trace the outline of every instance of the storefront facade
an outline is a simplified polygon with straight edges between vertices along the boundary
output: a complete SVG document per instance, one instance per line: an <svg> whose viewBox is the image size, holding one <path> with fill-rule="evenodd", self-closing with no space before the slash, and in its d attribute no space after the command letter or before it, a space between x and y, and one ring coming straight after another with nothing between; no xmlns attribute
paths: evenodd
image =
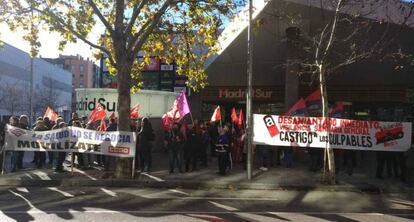
<svg viewBox="0 0 414 222"><path fill-rule="evenodd" d="M286 31L290 26L286 21L271 16L271 12L282 5L281 1L274 0L255 3L259 12L255 18L264 22L260 27L256 27L253 39L253 113L276 114L281 115L290 107L292 102L304 98L318 88L318 78L309 74L292 73L297 76L293 86L288 77L291 72L287 66L289 59L293 56L287 42ZM400 69L396 68L396 64L392 62L381 62L370 60L351 65L328 76L327 81L328 100L332 103L341 102L346 104L347 118L380 118L384 120L393 121L394 116L398 120L411 118L411 97L409 93L414 86L414 67L409 65ZM216 105L220 105L224 107L225 116L229 117L229 111L234 107L241 109L245 109L247 73L247 25L241 17L238 23L237 18L223 32L222 51L208 62L206 69L208 76L208 86L197 93L192 93L190 98L193 114L196 118L209 119ZM295 26L305 33L317 30L321 22L320 13L321 9L314 6L286 1L290 2L288 8L302 13L302 20ZM414 51L410 38L414 35L414 29L406 28L399 36L400 43L410 50Z"/></svg>

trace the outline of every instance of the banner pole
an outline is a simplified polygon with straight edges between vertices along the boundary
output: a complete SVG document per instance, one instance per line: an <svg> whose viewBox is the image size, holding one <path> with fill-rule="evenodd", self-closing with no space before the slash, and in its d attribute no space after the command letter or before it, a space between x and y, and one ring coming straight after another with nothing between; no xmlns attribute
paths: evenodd
<svg viewBox="0 0 414 222"><path fill-rule="evenodd" d="M4 145L2 151L3 152L2 155L3 153L2 160L2 169L1 174L4 175L5 173L5 164L6 160L5 162L6 156L6 151Z"/></svg>
<svg viewBox="0 0 414 222"><path fill-rule="evenodd" d="M132 176L131 174L131 179L134 179L135 175L135 164L136 160L135 155L134 155L132 163L132 174L131 172Z"/></svg>
<svg viewBox="0 0 414 222"><path fill-rule="evenodd" d="M74 173L73 169L74 165L73 167L74 163L74 154L72 151L71 156L71 174L73 177Z"/></svg>

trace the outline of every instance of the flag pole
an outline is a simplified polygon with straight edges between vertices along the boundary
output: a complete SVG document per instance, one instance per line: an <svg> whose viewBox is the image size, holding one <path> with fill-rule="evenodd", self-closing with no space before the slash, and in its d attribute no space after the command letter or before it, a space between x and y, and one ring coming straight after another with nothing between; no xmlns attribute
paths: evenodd
<svg viewBox="0 0 414 222"><path fill-rule="evenodd" d="M194 120L193 119L192 112L190 112L190 116L193 126L194 124Z"/></svg>

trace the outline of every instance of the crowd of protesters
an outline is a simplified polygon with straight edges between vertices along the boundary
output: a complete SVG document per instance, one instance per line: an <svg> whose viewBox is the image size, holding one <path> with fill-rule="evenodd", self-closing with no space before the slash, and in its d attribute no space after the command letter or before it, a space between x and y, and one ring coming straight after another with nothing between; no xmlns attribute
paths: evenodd
<svg viewBox="0 0 414 222"><path fill-rule="evenodd" d="M245 143L246 134L242 126L236 124L215 122L201 122L195 120L190 123L174 123L171 129L164 132L164 145L169 155L169 173L178 172L182 173L195 171L207 167L211 158L217 158L217 164L218 174L224 175L230 171L234 164L240 164L246 169L247 147ZM22 129L37 131L44 131L57 129L70 126L102 131L117 131L117 117L106 119L105 130L99 122L89 124L86 117L80 118L76 113L72 113L72 117L67 124L60 115L55 122L40 116L31 127L29 123L29 119L26 115L10 117L9 124ZM142 172L149 172L152 168L152 153L155 136L151 123L147 117L140 120L131 120L131 132L137 132L135 168ZM301 149L292 147L273 147L265 145L256 145L254 152L259 169L267 171L269 166L278 166L283 164L288 168L295 167L294 154ZM387 152L377 152L377 165L376 178L382 178L385 166L388 177L400 177L405 180L404 154ZM107 171L115 169L115 158L110 156L81 153L74 153L76 160L76 166L82 169L87 169L95 166L100 166ZM32 163L38 168L50 167L56 172L64 172L63 164L66 160L67 152L42 152L35 152ZM365 153L356 151L335 149L335 159L337 170L343 169L351 176L356 165L357 153ZM309 170L318 171L323 168L323 149L308 148L306 152L309 158ZM23 163L25 151L10 151L11 172L14 172L24 168ZM0 136L0 141L3 146L4 131ZM5 126L0 126L3 131Z"/></svg>
<svg viewBox="0 0 414 222"><path fill-rule="evenodd" d="M27 130L39 131L43 131L59 129L68 126L76 127L100 131L118 131L117 118L113 117L106 120L106 124L101 124L100 122L88 123L87 117L79 118L77 114L73 112L70 120L67 124L61 116L58 116L56 121L52 121L47 117L38 117L33 125L29 127L29 118L25 114L19 117L15 116L11 116L8 123L12 126ZM139 121L135 120L131 121L131 131L136 132L137 134L137 163L138 169L149 172L152 162L151 156L152 142L155 136L151 124L147 118L144 118ZM89 169L95 166L103 167L103 169L107 171L115 169L115 161L114 157L87 153L73 153L75 161L72 162L80 169ZM65 161L68 154L65 152L47 152L35 151L31 163L37 168L51 168L57 173L64 172L63 164ZM25 151L7 151L10 155L11 172L15 172L19 170L24 169L23 162ZM2 124L0 136L1 147L3 147L4 141L4 133L5 125ZM4 166L1 162L0 167ZM69 160L68 167L71 164ZM2 162L4 159L0 158Z"/></svg>

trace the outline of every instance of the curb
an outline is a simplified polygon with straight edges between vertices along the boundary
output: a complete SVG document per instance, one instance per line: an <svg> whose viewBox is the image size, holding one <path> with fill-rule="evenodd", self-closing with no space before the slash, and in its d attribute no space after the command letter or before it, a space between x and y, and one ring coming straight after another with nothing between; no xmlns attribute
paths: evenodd
<svg viewBox="0 0 414 222"><path fill-rule="evenodd" d="M156 181L144 180L114 179L105 179L91 180L83 179L79 180L71 179L32 180L6 179L2 179L0 182L0 187L53 187L57 186L68 187L79 187L83 186L96 187L125 187L148 188L156 188L173 189L177 188L192 189L212 189L235 190L270 190L303 191L326 191L330 192L341 191L352 192L375 193L410 193L414 192L414 187L398 187L394 188L369 185L327 185L319 184L309 185L305 184L299 185L278 184L252 183L245 182L239 183L198 182L194 181L175 181L173 180L160 182Z"/></svg>

